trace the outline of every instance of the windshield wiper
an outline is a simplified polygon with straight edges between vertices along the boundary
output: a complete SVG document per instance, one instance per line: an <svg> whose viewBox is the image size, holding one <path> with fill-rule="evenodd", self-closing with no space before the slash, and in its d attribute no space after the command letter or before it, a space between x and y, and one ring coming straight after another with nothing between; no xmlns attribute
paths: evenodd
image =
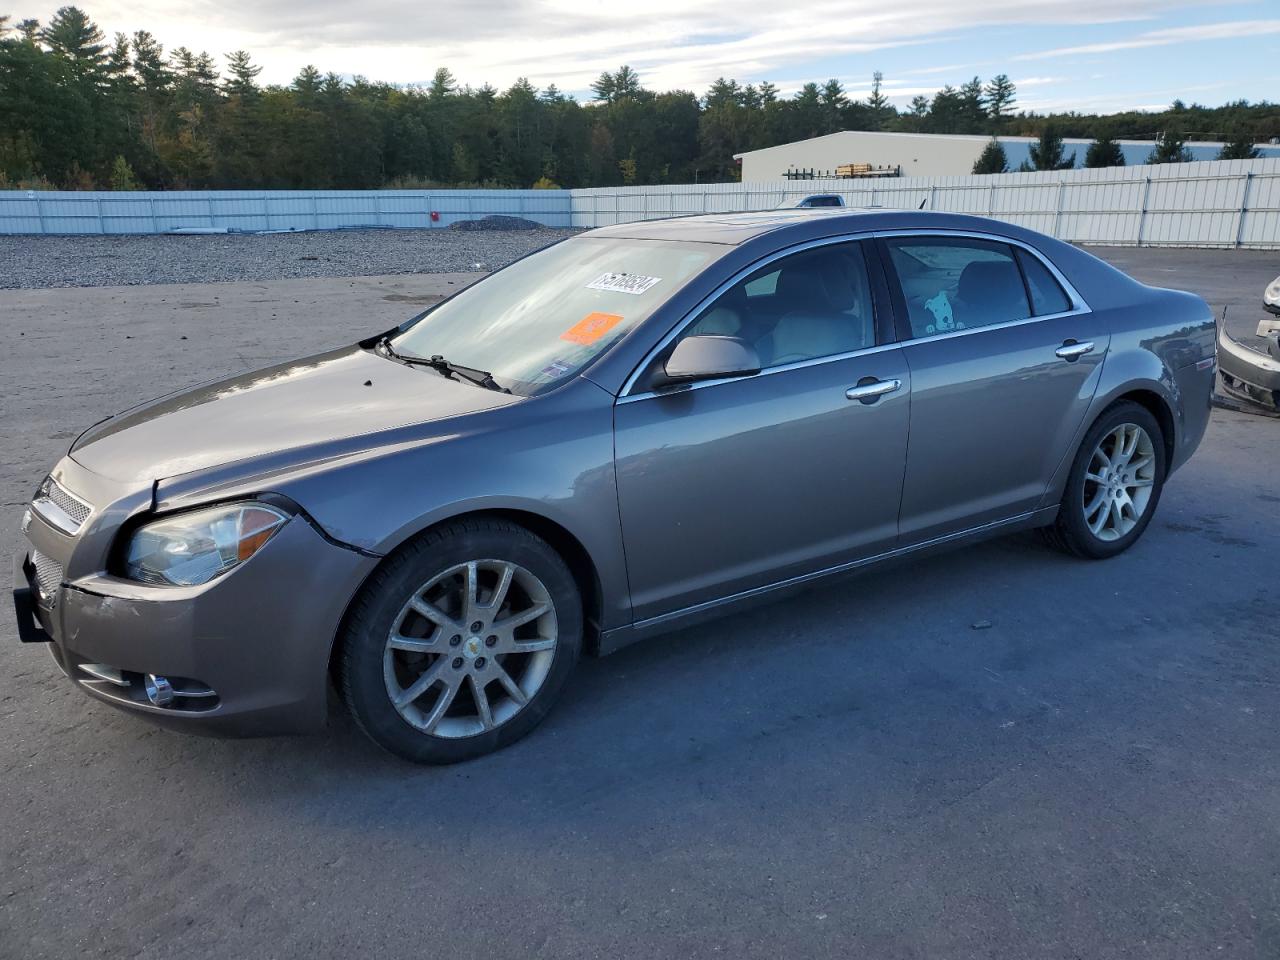
<svg viewBox="0 0 1280 960"><path fill-rule="evenodd" d="M512 393L509 389L501 386L489 372L450 362L441 355L437 354L428 358L414 355L401 354L395 350L388 337L383 337L376 344L390 357L408 365L425 366L433 369L447 377L453 378L460 377L482 387L504 393Z"/></svg>

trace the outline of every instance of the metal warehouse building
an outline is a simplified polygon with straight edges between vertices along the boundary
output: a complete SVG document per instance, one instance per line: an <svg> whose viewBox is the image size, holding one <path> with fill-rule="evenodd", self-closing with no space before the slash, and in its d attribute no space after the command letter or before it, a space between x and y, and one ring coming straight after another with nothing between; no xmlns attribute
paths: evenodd
<svg viewBox="0 0 1280 960"><path fill-rule="evenodd" d="M982 136L854 131L845 131L734 155L741 165L742 181L777 181L799 172L814 171L817 176L836 174L837 168L849 165L868 165L872 168L899 168L902 176L953 176L970 174L976 160L990 138ZM1010 170L1016 170L1023 161L1029 161L1029 149L1037 140L1030 137L998 137L1005 151ZM1154 141L1120 140L1127 165L1143 165L1154 146ZM1185 144L1194 160L1215 160L1223 144L1204 142L1189 143ZM1075 152L1076 167L1082 166L1089 139L1065 139L1064 149L1067 155ZM1280 157L1280 144L1258 144L1257 148L1263 157Z"/></svg>

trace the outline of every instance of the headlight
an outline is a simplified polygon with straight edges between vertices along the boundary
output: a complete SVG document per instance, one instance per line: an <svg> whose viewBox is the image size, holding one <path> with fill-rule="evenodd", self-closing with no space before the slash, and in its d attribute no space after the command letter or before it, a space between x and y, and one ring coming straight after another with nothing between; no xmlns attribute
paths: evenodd
<svg viewBox="0 0 1280 960"><path fill-rule="evenodd" d="M145 525L134 533L129 545L126 564L127 575L134 580L156 584L195 585L206 583L239 565L261 549L289 518L288 514L262 503L251 502L223 505L179 515Z"/></svg>

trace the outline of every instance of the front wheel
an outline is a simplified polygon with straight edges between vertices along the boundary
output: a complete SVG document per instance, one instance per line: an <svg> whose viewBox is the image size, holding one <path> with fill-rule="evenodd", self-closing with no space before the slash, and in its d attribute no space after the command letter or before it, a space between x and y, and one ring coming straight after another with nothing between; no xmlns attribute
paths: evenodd
<svg viewBox="0 0 1280 960"><path fill-rule="evenodd" d="M375 573L355 603L344 630L340 675L342 694L358 724L370 738L394 754L419 763L452 763L499 749L527 734L546 715L565 683L581 650L583 627L581 600L573 577L561 557L547 543L522 527L500 520L478 519L446 524L411 542Z"/></svg>
<svg viewBox="0 0 1280 960"><path fill-rule="evenodd" d="M1075 458L1054 526L1045 529L1046 538L1054 545L1076 555L1097 560L1113 556L1130 547L1141 536L1152 518L1162 491L1167 468L1163 434L1157 419L1142 405L1126 401L1114 405L1102 414L1086 435Z"/></svg>

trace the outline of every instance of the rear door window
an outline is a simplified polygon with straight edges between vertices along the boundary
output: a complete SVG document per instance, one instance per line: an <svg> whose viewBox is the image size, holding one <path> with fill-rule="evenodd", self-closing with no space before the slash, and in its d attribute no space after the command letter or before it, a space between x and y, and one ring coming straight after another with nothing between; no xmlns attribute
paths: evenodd
<svg viewBox="0 0 1280 960"><path fill-rule="evenodd" d="M971 238L930 236L886 237L886 244L904 296L913 337L917 338L977 328L1029 318L1032 314L1020 270L1011 246L1002 242Z"/></svg>

